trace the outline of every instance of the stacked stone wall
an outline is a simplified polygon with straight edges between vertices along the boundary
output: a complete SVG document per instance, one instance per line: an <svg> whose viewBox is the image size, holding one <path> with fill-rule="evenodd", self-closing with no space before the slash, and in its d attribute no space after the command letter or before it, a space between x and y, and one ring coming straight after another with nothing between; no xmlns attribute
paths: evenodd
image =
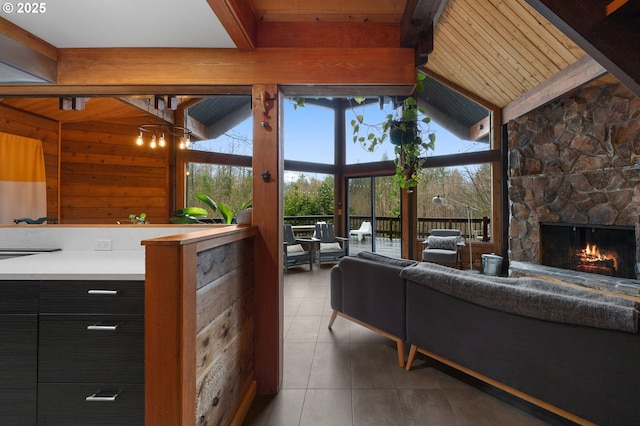
<svg viewBox="0 0 640 426"><path fill-rule="evenodd" d="M640 100L621 84L607 84L586 87L576 90L508 123L508 142L509 146L508 183L510 212L509 231L510 260L540 263L540 237L539 226L541 222L576 224L635 226L638 237L640 205Z"/></svg>

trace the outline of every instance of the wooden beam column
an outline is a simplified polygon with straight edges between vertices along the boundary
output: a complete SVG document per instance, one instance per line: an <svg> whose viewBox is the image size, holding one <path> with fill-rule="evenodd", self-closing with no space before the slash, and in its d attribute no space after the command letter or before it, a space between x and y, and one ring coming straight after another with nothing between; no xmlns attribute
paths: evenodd
<svg viewBox="0 0 640 426"><path fill-rule="evenodd" d="M283 212L282 195L283 173L283 146L280 135L280 104L278 86L274 84L253 85L252 96L253 128L253 225L257 226L258 232L255 241L255 351L254 355L255 373L259 393L273 394L278 392L282 383L283 321L283 237L282 222Z"/></svg>
<svg viewBox="0 0 640 426"><path fill-rule="evenodd" d="M420 260L417 254L418 253L417 230L417 193L415 189L410 191L405 188L401 189L401 208L402 228L401 232L402 236L401 254L404 259L411 259Z"/></svg>

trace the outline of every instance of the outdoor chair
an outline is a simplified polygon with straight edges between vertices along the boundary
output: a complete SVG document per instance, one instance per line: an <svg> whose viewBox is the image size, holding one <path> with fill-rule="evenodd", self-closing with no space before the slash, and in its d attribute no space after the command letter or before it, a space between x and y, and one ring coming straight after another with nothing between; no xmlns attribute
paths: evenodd
<svg viewBox="0 0 640 426"><path fill-rule="evenodd" d="M314 239L318 242L318 245L315 252L315 258L319 264L326 262L336 262L341 258L348 255L349 242L349 238L335 236L334 228L333 224L321 223L317 223L315 227Z"/></svg>
<svg viewBox="0 0 640 426"><path fill-rule="evenodd" d="M372 234L372 227L371 222L367 221L364 221L358 230L351 230L349 234L351 236L356 236L360 242L361 241L364 240L365 236L371 236Z"/></svg>
<svg viewBox="0 0 640 426"><path fill-rule="evenodd" d="M426 262L430 262L462 269L461 250L465 244L460 230L452 229L433 229L426 241L422 242L426 245L422 253L422 260Z"/></svg>
<svg viewBox="0 0 640 426"><path fill-rule="evenodd" d="M306 239L296 238L291 225L284 225L284 268L286 273L289 268L309 264L309 270L312 270L313 262L313 248L315 241L311 239ZM306 248L302 245L306 245Z"/></svg>

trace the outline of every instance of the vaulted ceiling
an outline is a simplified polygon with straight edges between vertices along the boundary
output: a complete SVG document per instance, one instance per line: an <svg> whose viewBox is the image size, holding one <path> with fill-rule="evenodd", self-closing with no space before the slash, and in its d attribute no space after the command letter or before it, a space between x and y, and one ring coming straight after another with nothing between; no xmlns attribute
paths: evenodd
<svg viewBox="0 0 640 426"><path fill-rule="evenodd" d="M0 97L31 93L59 93L66 87L85 85L93 90L128 79L135 85L180 81L174 77L181 61L192 63L183 78L196 86L210 78L213 71L234 69L213 80L229 86L282 74L281 84L339 88L339 82L393 88L395 82L410 82L413 69L406 61L408 52L422 72L486 107L519 113L522 103L546 90L538 102L609 72L639 95L640 8L637 1L621 0L455 0L317 0L298 1L284 0L114 0L107 2L84 2L76 0L58 0L39 13L4 13L0 19L0 81ZM130 70L139 71L146 65L156 79L138 78ZM307 72L296 74L292 64L299 64ZM53 109L45 115L56 116Z"/></svg>

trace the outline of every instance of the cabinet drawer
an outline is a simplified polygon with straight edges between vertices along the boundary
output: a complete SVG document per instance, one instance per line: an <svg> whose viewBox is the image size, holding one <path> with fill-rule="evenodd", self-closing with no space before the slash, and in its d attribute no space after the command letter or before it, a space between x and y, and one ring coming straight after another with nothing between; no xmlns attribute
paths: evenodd
<svg viewBox="0 0 640 426"><path fill-rule="evenodd" d="M144 282L140 281L47 281L40 284L40 313L89 313L112 314L144 314Z"/></svg>
<svg viewBox="0 0 640 426"><path fill-rule="evenodd" d="M77 426L109 425L126 426L144 426L144 385L138 385L111 383L97 384L40 384L38 388L38 425L43 426ZM86 400L90 396L98 394L93 400Z"/></svg>
<svg viewBox="0 0 640 426"><path fill-rule="evenodd" d="M0 425L23 426L32 426L36 424L36 409L37 387L34 382L30 389L20 388L9 388L0 383Z"/></svg>
<svg viewBox="0 0 640 426"><path fill-rule="evenodd" d="M0 386L7 387L31 387L35 389L37 378L37 344L38 316L35 314L21 315L0 315Z"/></svg>
<svg viewBox="0 0 640 426"><path fill-rule="evenodd" d="M144 383L144 317L140 315L58 315L40 314L38 381L67 383L84 382L105 382Z"/></svg>
<svg viewBox="0 0 640 426"><path fill-rule="evenodd" d="M31 281L0 281L0 313L37 313L39 304L39 283Z"/></svg>

